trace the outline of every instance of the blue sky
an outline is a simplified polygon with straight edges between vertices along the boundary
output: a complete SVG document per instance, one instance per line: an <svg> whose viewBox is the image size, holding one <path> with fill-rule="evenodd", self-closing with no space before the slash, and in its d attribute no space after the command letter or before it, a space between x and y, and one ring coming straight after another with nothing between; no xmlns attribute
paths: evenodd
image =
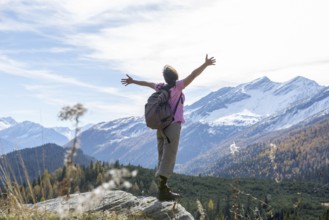
<svg viewBox="0 0 329 220"><path fill-rule="evenodd" d="M63 106L83 103L89 110L82 120L82 124L95 123L131 116L142 116L145 102L152 91L147 88L138 87L133 85L125 87L119 81L128 74L137 79L158 82L162 81L161 68L167 64L174 66L182 79L203 62L206 53L216 58L218 65L210 67L185 90L188 105L205 95L224 86L233 86L267 75L272 81L281 82L287 81L299 75L312 79L322 85L329 86L329 31L328 27L329 15L329 2L325 0L231 0L180 1L172 0L157 1L153 0L92 0L31 0L27 1L15 0L0 0L0 117L11 116L18 121L30 120L50 127L67 125L57 119L58 113Z"/></svg>

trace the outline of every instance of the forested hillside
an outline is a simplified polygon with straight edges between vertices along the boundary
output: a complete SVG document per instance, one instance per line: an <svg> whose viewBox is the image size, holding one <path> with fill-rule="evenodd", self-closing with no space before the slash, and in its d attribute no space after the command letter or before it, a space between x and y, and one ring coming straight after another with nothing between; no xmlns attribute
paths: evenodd
<svg viewBox="0 0 329 220"><path fill-rule="evenodd" d="M42 175L45 170L52 172L64 165L64 160L66 149L62 147L55 144L46 144L41 146L33 148L28 148L12 152L1 156L0 160L0 164L2 180L6 176L7 176L19 183L26 182L27 178L31 181ZM91 157L84 155L80 149L74 159L75 163L83 165L88 165L92 159ZM1 180L0 184L2 184Z"/></svg>
<svg viewBox="0 0 329 220"><path fill-rule="evenodd" d="M216 165L209 169L206 173L218 176L235 177L244 177L267 178L274 179L277 181L284 179L295 179L307 181L315 181L323 183L329 183L329 117L325 116L316 121L283 133L278 137L267 139L267 141L257 142L243 149L239 149L236 153L228 156L217 162Z"/></svg>

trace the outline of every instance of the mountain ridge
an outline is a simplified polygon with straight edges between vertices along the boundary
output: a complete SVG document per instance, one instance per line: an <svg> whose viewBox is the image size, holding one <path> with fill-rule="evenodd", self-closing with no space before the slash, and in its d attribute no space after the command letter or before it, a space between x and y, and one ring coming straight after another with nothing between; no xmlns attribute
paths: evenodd
<svg viewBox="0 0 329 220"><path fill-rule="evenodd" d="M61 146L65 145L67 143L74 138L75 130L67 127L52 127L54 128L45 127L40 124L33 122L29 121L17 122L11 117L4 117L0 119L0 155L4 154L20 149L37 147L38 146L49 143L54 143ZM80 128L80 133L88 129L94 125L88 124Z"/></svg>
<svg viewBox="0 0 329 220"><path fill-rule="evenodd" d="M17 148L22 149L26 148L30 148L42 145L46 143L56 143L60 145L63 145L69 141L64 135L60 134L51 128L46 128L39 124L29 121L23 121L23 122L15 124L7 128L0 131L0 138L4 139L11 143L12 143L13 149ZM7 151L3 153L8 153Z"/></svg>
<svg viewBox="0 0 329 220"><path fill-rule="evenodd" d="M186 122L182 128L179 150L176 160L176 172L197 173L202 167L207 166L218 158L223 152L228 153L229 146L235 141L239 144L239 137L243 142L249 138L255 138L274 131L291 127L329 108L329 88L321 86L314 81L303 77L296 77L286 82L280 83L272 81L266 76L232 87L224 87L212 92L184 108ZM101 122L80 133L81 148L85 153L103 161L114 162L118 160L124 164L130 164L139 165L153 169L157 163L157 155L155 131L146 127L143 116L132 116L105 122ZM69 146L72 142L68 142L62 146ZM207 160L203 162L206 157L212 158ZM204 159L197 162L198 158Z"/></svg>
<svg viewBox="0 0 329 220"><path fill-rule="evenodd" d="M64 160L67 149L64 148L55 144L44 144L46 145L39 146L32 148L27 148L19 150L16 150L7 154L1 155L0 159L1 173L3 175L7 175L14 179L19 183L26 182L25 176L23 175L26 170L30 182L38 177L46 170L52 172L59 168L64 167ZM74 159L74 163L82 165L88 166L91 161L94 160L92 157L86 155L79 149Z"/></svg>
<svg viewBox="0 0 329 220"><path fill-rule="evenodd" d="M287 118L292 118L289 114L293 115L294 111L288 112L287 109L292 109L297 106L300 106L299 111L306 114L300 114L298 120L285 125L292 126L321 111L329 106L328 97L321 94L328 88L318 85L315 81L302 77L296 77L286 82L281 83L273 82L266 76L247 83L240 84L234 87L224 87L208 94L192 104L185 107L185 116L186 122L183 126L181 133L181 137L177 161L176 171L180 170L183 165L190 166L192 161L202 155L207 155L210 150L219 146L234 137L245 129L256 125L264 120L267 120L275 115L279 115L282 120L277 120L276 127L268 127L267 132L278 129L282 129L286 123L283 119L285 113ZM145 126L143 117L127 117L104 123L81 133L81 148L86 152L92 153L92 156L102 160L113 161L118 160L125 164L131 163L151 168L155 167L157 162L157 157L155 132ZM308 106L305 100L309 100ZM304 105L307 108L300 108ZM309 116L306 111L310 111ZM187 172L185 169L181 172ZM309 109L310 106L314 108Z"/></svg>
<svg viewBox="0 0 329 220"><path fill-rule="evenodd" d="M214 161L230 154L229 146L235 141L238 145L243 146L251 144L253 140L260 138L268 133L280 131L300 126L304 126L307 121L318 120L329 112L329 92L328 88L325 88L313 97L286 108L276 114L270 116L261 121L243 129L238 133L227 139L223 142L218 144L215 149L211 149L205 155L200 155L184 165L179 167L179 172L187 173L192 174L190 173L200 172L206 166L203 161ZM302 113L305 108L310 116L305 117ZM315 103L315 107L311 105Z"/></svg>

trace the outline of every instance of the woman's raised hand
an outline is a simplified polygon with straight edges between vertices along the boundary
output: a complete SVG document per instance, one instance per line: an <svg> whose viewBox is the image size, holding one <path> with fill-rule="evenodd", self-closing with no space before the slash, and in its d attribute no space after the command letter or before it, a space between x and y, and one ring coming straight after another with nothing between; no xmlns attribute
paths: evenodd
<svg viewBox="0 0 329 220"><path fill-rule="evenodd" d="M215 65L216 61L217 60L213 57L212 57L208 59L208 55L207 53L205 60L205 62L207 66L211 65Z"/></svg>
<svg viewBox="0 0 329 220"><path fill-rule="evenodd" d="M133 83L133 79L127 74L126 73L127 78L125 79L121 79L121 83L126 86L132 83Z"/></svg>

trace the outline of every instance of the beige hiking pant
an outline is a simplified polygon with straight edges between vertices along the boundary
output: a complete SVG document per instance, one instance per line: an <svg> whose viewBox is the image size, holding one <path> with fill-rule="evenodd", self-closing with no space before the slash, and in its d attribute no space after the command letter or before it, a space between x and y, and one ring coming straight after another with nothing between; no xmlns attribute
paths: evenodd
<svg viewBox="0 0 329 220"><path fill-rule="evenodd" d="M175 165L179 142L180 136L181 127L181 123L177 122L170 124L164 131L160 130L157 131L158 154L158 168L156 174L156 176L164 176L168 178L173 174L174 167ZM167 137L169 138L170 143L168 142Z"/></svg>

